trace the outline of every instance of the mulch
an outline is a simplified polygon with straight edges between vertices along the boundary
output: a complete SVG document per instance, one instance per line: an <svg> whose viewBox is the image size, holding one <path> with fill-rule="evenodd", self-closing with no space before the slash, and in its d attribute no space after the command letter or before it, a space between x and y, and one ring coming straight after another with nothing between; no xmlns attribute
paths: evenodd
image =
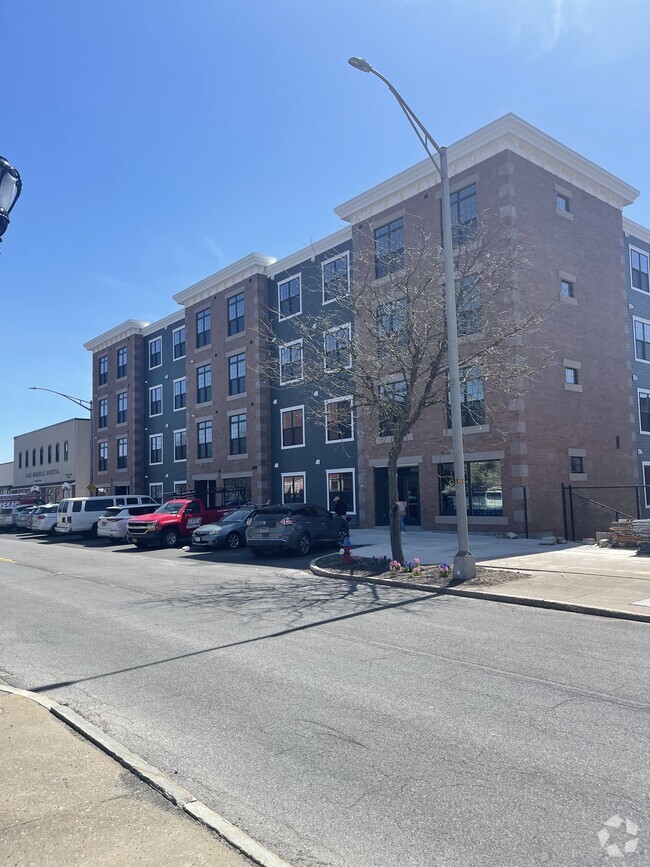
<svg viewBox="0 0 650 867"><path fill-rule="evenodd" d="M419 575L405 570L397 572L391 572L388 567L388 561L375 558L353 556L352 563L344 563L342 555L337 553L318 558L316 566L335 573L344 578L380 578L404 582L413 581L414 583L441 587L454 585L453 577L444 577L440 575L438 565L421 565ZM530 578L530 574L509 570L487 567L478 565L476 578L461 583L463 587L474 586L489 587L515 580Z"/></svg>

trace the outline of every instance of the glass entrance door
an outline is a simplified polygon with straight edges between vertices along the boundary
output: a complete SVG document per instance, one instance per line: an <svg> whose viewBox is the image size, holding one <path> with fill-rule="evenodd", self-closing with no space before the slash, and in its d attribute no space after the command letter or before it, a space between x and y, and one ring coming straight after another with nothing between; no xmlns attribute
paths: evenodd
<svg viewBox="0 0 650 867"><path fill-rule="evenodd" d="M419 466L411 467L398 467L398 498L406 502L407 506L405 524L409 526L420 526L421 522L419 490ZM387 467L375 468L374 474L375 488L375 526L385 526L389 524L388 479Z"/></svg>

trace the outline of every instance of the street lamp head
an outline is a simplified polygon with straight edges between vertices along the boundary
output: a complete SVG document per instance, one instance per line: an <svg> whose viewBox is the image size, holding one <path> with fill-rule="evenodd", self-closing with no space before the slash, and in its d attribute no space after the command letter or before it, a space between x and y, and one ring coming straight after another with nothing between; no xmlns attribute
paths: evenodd
<svg viewBox="0 0 650 867"><path fill-rule="evenodd" d="M0 157L0 237L3 235L9 223L9 214L14 206L21 192L22 184L19 172L13 167L9 163L4 157Z"/></svg>
<svg viewBox="0 0 650 867"><path fill-rule="evenodd" d="M357 57L351 57L348 61L349 64L355 68L366 73L373 71L373 68L365 59Z"/></svg>

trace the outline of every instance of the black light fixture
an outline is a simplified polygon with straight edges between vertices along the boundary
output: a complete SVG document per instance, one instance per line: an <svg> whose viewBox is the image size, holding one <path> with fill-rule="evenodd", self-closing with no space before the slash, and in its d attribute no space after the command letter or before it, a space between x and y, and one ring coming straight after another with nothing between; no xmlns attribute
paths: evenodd
<svg viewBox="0 0 650 867"><path fill-rule="evenodd" d="M19 172L3 157L0 157L0 241L9 223L9 215L21 193L22 183Z"/></svg>

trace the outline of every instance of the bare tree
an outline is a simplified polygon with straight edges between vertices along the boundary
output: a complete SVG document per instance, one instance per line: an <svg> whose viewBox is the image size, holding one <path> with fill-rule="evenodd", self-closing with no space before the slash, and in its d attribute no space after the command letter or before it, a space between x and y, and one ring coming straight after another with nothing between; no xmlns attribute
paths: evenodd
<svg viewBox="0 0 650 867"><path fill-rule="evenodd" d="M305 407L316 419L329 426L346 425L351 406L332 402L324 413L324 400L347 394L366 434L380 436L388 447L388 488L392 558L403 561L397 501L398 497L397 465L406 437L431 406L448 407L447 360L443 251L417 218L412 217L409 246L383 249L372 236L356 233L350 282L345 274L328 282L327 287L338 303L319 306L317 315L297 316L291 321L295 335L290 346L279 337L273 326L272 311L263 329L270 348L268 376L278 381L301 380L305 388ZM524 351L520 334L534 330L545 312L535 308L535 287L531 284L526 256L514 241L512 230L495 229L491 234L488 221L478 221L454 249L463 409L469 415L483 407L483 384L491 380L499 383L499 391L509 397L522 392L533 371L546 362L548 355L542 351L531 352L530 341ZM303 287L303 292L323 290L318 287Z"/></svg>

